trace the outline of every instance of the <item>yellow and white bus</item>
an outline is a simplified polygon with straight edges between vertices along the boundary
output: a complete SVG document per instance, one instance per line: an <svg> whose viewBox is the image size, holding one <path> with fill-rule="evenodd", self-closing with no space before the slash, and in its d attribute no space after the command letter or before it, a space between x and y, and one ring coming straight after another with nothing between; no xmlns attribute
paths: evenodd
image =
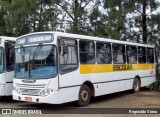
<svg viewBox="0 0 160 117"><path fill-rule="evenodd" d="M15 53L15 44L16 38L12 37L2 36L0 36L0 96L10 96L12 95L13 85L14 70L15 56L13 55L15 55L14 51Z"/></svg>
<svg viewBox="0 0 160 117"><path fill-rule="evenodd" d="M140 87L146 86L154 82L155 82L155 63L154 46L110 39L88 36L58 32L38 32L21 36L17 39L15 49L15 56L16 61L15 66L15 71L13 95L14 100L35 102L40 103L44 103L59 104L73 101L77 101L78 106L84 106L88 105L92 96L98 96L132 89L135 92L139 92Z"/></svg>

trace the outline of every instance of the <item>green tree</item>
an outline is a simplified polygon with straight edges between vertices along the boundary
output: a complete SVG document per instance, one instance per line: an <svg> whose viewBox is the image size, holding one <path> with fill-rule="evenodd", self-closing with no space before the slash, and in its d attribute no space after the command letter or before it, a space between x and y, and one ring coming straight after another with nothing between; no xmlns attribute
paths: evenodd
<svg viewBox="0 0 160 117"><path fill-rule="evenodd" d="M67 22L65 23L69 24L69 29L68 27L67 32L75 33L80 34L87 34L88 28L87 22L88 20L88 10L87 8L90 3L94 1L92 0L65 0L61 1L57 0L56 4L61 8L63 13L64 19L63 18L62 22Z"/></svg>
<svg viewBox="0 0 160 117"><path fill-rule="evenodd" d="M56 7L53 3L52 5L53 0L11 0L11 2L5 1L3 3L4 10L8 13L5 15L5 19L8 33L9 32L10 32L14 33L17 36L31 32L40 31L42 31L47 30L45 31L52 30L56 26L57 20L58 19L57 16L59 10L57 10L57 5Z"/></svg>
<svg viewBox="0 0 160 117"><path fill-rule="evenodd" d="M6 13L3 8L2 5L2 1L0 1L0 20L1 18L0 23L0 35L4 35L11 36L13 34L8 33L6 30L6 24L4 18L4 17L6 14Z"/></svg>
<svg viewBox="0 0 160 117"><path fill-rule="evenodd" d="M106 26L106 19L107 19L105 15L101 13L100 9L99 11L99 6L101 5L97 4L99 5L95 4L97 6L95 7L94 7L90 15L89 16L90 22L91 24L89 32L89 35L97 36L101 37L105 37L109 35L105 30Z"/></svg>
<svg viewBox="0 0 160 117"><path fill-rule="evenodd" d="M107 24L106 31L109 35L112 38L116 39L125 40L127 39L126 34L127 34L126 32L127 28L126 24L127 20L127 14L133 11L133 9L131 5L130 4L130 0L105 0L104 4L104 8L105 8L107 12L106 16L107 14Z"/></svg>
<svg viewBox="0 0 160 117"><path fill-rule="evenodd" d="M131 18L135 20L133 21L132 19L132 24L134 27L132 28L136 28L139 30L135 33L136 34L132 36L136 36L134 37L138 38L137 42L144 42L142 43L154 42L156 35L157 32L158 34L158 28L155 27L157 27L159 23L156 21L158 18L159 17L158 14L154 13L157 9L159 5L159 2L155 0L137 0L139 1L134 0L131 4L134 9L134 11L132 13L136 14Z"/></svg>
<svg viewBox="0 0 160 117"><path fill-rule="evenodd" d="M0 35L5 35L6 30L5 32L6 29L5 28L5 19L4 21L3 17L5 13L2 9L1 5L0 8L0 20L1 18L0 23Z"/></svg>

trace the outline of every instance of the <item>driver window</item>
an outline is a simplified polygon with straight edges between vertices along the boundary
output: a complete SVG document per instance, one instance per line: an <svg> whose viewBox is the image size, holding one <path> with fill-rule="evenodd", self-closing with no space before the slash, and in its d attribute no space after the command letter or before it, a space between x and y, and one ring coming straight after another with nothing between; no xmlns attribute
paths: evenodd
<svg viewBox="0 0 160 117"><path fill-rule="evenodd" d="M62 74L70 72L76 70L78 66L77 51L77 40L72 39L68 38L62 38L64 39L59 39L58 44L59 42L59 56L60 70L60 74Z"/></svg>

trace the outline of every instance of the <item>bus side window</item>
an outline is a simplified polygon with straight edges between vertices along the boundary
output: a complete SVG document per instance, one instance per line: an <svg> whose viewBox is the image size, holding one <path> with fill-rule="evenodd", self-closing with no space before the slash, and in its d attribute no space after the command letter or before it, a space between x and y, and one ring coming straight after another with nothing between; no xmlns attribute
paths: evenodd
<svg viewBox="0 0 160 117"><path fill-rule="evenodd" d="M146 48L144 47L138 47L138 59L139 63L146 63Z"/></svg>
<svg viewBox="0 0 160 117"><path fill-rule="evenodd" d="M137 63L137 50L136 46L126 46L127 62L128 63Z"/></svg>
<svg viewBox="0 0 160 117"><path fill-rule="evenodd" d="M95 46L93 41L88 41L80 40L79 44L80 52L80 63L85 64L94 64L95 62Z"/></svg>
<svg viewBox="0 0 160 117"><path fill-rule="evenodd" d="M97 59L97 63L112 63L112 59L111 48L111 44L110 43L98 42L96 44L97 56L96 54Z"/></svg>
<svg viewBox="0 0 160 117"><path fill-rule="evenodd" d="M147 63L154 63L154 50L151 48L147 48Z"/></svg>
<svg viewBox="0 0 160 117"><path fill-rule="evenodd" d="M78 65L77 48L77 40L75 40L67 38L61 38L63 39L59 39L58 42L59 46L58 44L59 50L59 57L60 69L60 73L63 74L70 72L71 72L77 69Z"/></svg>
<svg viewBox="0 0 160 117"><path fill-rule="evenodd" d="M9 72L14 70L15 56L15 47L14 49L15 45L15 42L11 41L7 41L5 42L5 46L6 60L6 70Z"/></svg>
<svg viewBox="0 0 160 117"><path fill-rule="evenodd" d="M122 64L126 62L125 51L125 45L117 44L113 44L112 49L113 47L113 62L116 64Z"/></svg>

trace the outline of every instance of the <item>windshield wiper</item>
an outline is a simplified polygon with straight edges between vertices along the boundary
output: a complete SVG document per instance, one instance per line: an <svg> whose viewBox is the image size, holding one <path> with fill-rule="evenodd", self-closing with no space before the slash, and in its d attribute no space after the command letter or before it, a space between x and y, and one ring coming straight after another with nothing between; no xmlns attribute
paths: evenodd
<svg viewBox="0 0 160 117"><path fill-rule="evenodd" d="M40 49L42 48L42 44L40 43L37 47L33 54L32 60L36 59L34 58L38 56L38 54L37 54Z"/></svg>

